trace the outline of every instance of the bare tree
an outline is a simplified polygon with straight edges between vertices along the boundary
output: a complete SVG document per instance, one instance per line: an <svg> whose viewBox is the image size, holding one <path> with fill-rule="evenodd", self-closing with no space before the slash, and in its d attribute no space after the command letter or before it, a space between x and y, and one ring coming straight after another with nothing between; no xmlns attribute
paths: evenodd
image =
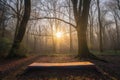
<svg viewBox="0 0 120 80"><path fill-rule="evenodd" d="M86 36L87 27L88 21L88 17L89 13L90 1L92 0L71 0L73 5L73 11L76 24L77 28L76 27L77 32L78 42L78 56L81 58L88 58L93 57L93 54L91 54L88 48Z"/></svg>
<svg viewBox="0 0 120 80"><path fill-rule="evenodd" d="M20 48L20 45L23 39L23 37L25 33L27 24L30 16L31 6L31 1L29 0L24 0L24 14L20 23L19 27L18 32L14 38L13 44L9 54L8 57L10 58L19 56L16 51Z"/></svg>

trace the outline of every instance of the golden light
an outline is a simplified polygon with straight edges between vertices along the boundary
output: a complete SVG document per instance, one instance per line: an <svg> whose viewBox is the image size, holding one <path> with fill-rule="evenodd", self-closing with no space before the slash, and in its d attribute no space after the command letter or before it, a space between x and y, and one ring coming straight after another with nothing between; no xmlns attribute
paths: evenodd
<svg viewBox="0 0 120 80"><path fill-rule="evenodd" d="M61 38L63 34L61 33L63 32L58 32L54 35L58 38Z"/></svg>

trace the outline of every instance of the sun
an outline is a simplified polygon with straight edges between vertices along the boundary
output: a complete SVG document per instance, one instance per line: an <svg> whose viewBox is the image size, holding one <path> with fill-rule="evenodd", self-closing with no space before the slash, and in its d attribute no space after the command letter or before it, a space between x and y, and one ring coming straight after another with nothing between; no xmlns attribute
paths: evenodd
<svg viewBox="0 0 120 80"><path fill-rule="evenodd" d="M54 35L58 38L61 38L63 34L61 33L63 32L58 32Z"/></svg>

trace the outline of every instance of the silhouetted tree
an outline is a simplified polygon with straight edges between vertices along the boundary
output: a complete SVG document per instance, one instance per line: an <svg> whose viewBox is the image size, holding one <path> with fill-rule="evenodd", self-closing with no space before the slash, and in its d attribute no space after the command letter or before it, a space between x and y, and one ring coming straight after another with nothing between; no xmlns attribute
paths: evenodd
<svg viewBox="0 0 120 80"><path fill-rule="evenodd" d="M30 16L31 8L31 0L24 0L24 14L20 23L19 28L18 26L18 31L16 35L15 37L14 35L14 39L13 44L8 56L10 58L14 57L18 57L20 55L16 53L18 52L17 51L20 47L20 45L23 39L26 29L27 24Z"/></svg>
<svg viewBox="0 0 120 80"><path fill-rule="evenodd" d="M91 58L89 57L93 58L94 56L95 55L91 54L88 48L86 36L87 27L88 21L89 9L91 0L71 0L73 5L73 11L76 24L76 27L78 39L78 56L81 58Z"/></svg>

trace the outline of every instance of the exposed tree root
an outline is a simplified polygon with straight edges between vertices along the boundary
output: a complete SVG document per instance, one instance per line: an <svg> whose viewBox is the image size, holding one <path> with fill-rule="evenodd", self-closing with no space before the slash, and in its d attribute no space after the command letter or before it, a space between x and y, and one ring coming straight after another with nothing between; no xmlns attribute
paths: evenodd
<svg viewBox="0 0 120 80"><path fill-rule="evenodd" d="M75 57L78 58L81 60L94 60L101 61L105 63L107 63L109 62L96 56L91 53L86 53L88 54L80 54Z"/></svg>

